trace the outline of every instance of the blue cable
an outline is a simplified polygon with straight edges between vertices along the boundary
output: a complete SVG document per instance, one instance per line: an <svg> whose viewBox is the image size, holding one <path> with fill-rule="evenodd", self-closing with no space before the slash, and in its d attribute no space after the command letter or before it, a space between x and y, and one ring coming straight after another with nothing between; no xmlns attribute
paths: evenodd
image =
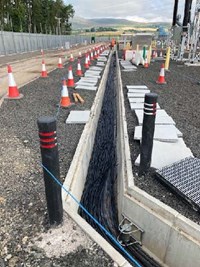
<svg viewBox="0 0 200 267"><path fill-rule="evenodd" d="M130 260L130 261L134 263L136 267L142 267L129 253L125 250L117 240L113 237L111 233L106 230L105 227L100 224L89 212L72 194L68 191L54 175L41 163L40 163L41 165L45 170L53 179L66 193L70 195L72 199L76 202L83 211L97 224L105 233L118 247Z"/></svg>

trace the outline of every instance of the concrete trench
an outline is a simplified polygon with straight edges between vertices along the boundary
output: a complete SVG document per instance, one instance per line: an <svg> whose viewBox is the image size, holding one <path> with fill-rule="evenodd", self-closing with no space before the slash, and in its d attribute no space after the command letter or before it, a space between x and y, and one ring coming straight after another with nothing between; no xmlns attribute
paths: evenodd
<svg viewBox="0 0 200 267"><path fill-rule="evenodd" d="M141 190L134 185L134 179L132 171L125 114L123 102L122 84L118 59L114 60L114 57L111 52L91 111L90 120L85 126L64 184L69 190L102 225L116 237L119 234L118 229L118 225L122 218L122 214L128 217L132 223L133 222L141 227L144 231L142 243L143 251L139 245L134 246L130 251L143 266L159 266L180 267L197 266L200 260L198 251L200 247L200 227L185 218L170 208ZM63 193L64 210L102 247L119 266L131 266L125 258L110 244L106 241L110 241L106 235L100 231L92 221L81 211L76 203L67 195ZM189 250L193 258L189 259L185 262L176 256Z"/></svg>

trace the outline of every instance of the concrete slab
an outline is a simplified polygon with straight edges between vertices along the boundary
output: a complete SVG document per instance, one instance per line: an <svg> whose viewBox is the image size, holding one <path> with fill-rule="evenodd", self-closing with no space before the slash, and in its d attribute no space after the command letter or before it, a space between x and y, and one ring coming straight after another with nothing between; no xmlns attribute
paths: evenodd
<svg viewBox="0 0 200 267"><path fill-rule="evenodd" d="M129 89L148 89L148 87L144 85L127 85L126 88Z"/></svg>
<svg viewBox="0 0 200 267"><path fill-rule="evenodd" d="M102 71L104 69L101 67L91 66L89 69L89 70Z"/></svg>
<svg viewBox="0 0 200 267"><path fill-rule="evenodd" d="M84 73L87 74L92 74L94 76L99 76L101 72L102 71L96 71L88 70Z"/></svg>
<svg viewBox="0 0 200 267"><path fill-rule="evenodd" d="M76 86L75 89L81 89L95 91L97 90L97 86L89 86L84 84L80 84Z"/></svg>
<svg viewBox="0 0 200 267"><path fill-rule="evenodd" d="M150 90L148 89L128 89L128 93L150 93Z"/></svg>
<svg viewBox="0 0 200 267"><path fill-rule="evenodd" d="M145 93L127 93L129 99L130 98L141 98L145 96Z"/></svg>
<svg viewBox="0 0 200 267"><path fill-rule="evenodd" d="M95 75L92 73L85 73L85 77L92 77L101 78L101 76L100 75L96 75L95 73Z"/></svg>
<svg viewBox="0 0 200 267"><path fill-rule="evenodd" d="M84 81L80 81L75 84L77 85L83 85L94 86L98 83L96 82L90 82Z"/></svg>
<svg viewBox="0 0 200 267"><path fill-rule="evenodd" d="M144 103L134 103L130 102L130 104L131 110L135 110L140 109L138 110L143 110L144 106ZM157 109L160 109L160 107L158 103L157 104Z"/></svg>
<svg viewBox="0 0 200 267"><path fill-rule="evenodd" d="M167 111L160 109L162 110L157 110L156 118L155 123L156 124L161 124L165 125L167 124L171 124L175 125L175 123L173 119L165 112ZM136 115L140 126L141 125L143 124L143 110L135 110Z"/></svg>
<svg viewBox="0 0 200 267"><path fill-rule="evenodd" d="M122 69L122 72L134 72L138 70L135 69Z"/></svg>
<svg viewBox="0 0 200 267"><path fill-rule="evenodd" d="M82 81L93 82L98 82L98 78L96 77L83 77L78 81Z"/></svg>
<svg viewBox="0 0 200 267"><path fill-rule="evenodd" d="M98 57L97 61L101 61L106 62L107 60L107 58L102 56Z"/></svg>
<svg viewBox="0 0 200 267"><path fill-rule="evenodd" d="M71 124L71 123L76 124L81 124L85 123L89 120L90 114L90 110L85 110L87 111L70 111L70 113L66 121L66 123Z"/></svg>
<svg viewBox="0 0 200 267"><path fill-rule="evenodd" d="M165 142L176 142L178 141L177 128L173 125L155 125L154 138L154 140L157 140ZM141 140L142 138L142 126L136 126L135 128L134 135L134 139L137 140Z"/></svg>
<svg viewBox="0 0 200 267"><path fill-rule="evenodd" d="M191 151L185 144L182 138L178 138L178 141L175 143L162 142L158 141L153 141L153 147L151 165L152 168L159 169L176 162L183 159L187 157L193 156L192 152ZM139 166L140 160L140 155L139 155L135 162L135 165Z"/></svg>
<svg viewBox="0 0 200 267"><path fill-rule="evenodd" d="M105 63L103 62L97 62L96 66L105 66Z"/></svg>
<svg viewBox="0 0 200 267"><path fill-rule="evenodd" d="M130 104L133 103L144 103L144 97L140 98L129 98L129 102Z"/></svg>

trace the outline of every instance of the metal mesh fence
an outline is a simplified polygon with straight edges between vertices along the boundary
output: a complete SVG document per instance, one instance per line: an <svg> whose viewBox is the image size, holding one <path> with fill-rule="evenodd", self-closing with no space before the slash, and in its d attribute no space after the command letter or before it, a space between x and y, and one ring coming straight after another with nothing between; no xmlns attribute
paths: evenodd
<svg viewBox="0 0 200 267"><path fill-rule="evenodd" d="M27 52L40 50L43 49L55 49L63 46L63 47L67 48L71 45L83 43L86 44L91 42L91 36L79 35L55 35L26 33L20 32L12 32L0 31L0 55L4 55L11 54ZM107 41L111 38L107 37L95 37L97 43L98 42L103 41Z"/></svg>

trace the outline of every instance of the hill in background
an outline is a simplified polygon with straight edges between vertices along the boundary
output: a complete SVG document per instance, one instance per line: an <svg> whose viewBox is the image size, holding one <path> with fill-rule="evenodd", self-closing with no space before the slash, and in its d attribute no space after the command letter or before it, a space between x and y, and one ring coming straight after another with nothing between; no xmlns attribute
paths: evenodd
<svg viewBox="0 0 200 267"><path fill-rule="evenodd" d="M117 28L128 27L132 27L137 28L135 27L142 28L158 28L158 26L162 26L167 28L171 27L169 23L158 22L154 23L141 23L124 19L104 18L99 18L87 19L80 17L76 17L76 16L70 21L72 24L72 28L73 30L82 29L86 29L94 27L113 27Z"/></svg>

